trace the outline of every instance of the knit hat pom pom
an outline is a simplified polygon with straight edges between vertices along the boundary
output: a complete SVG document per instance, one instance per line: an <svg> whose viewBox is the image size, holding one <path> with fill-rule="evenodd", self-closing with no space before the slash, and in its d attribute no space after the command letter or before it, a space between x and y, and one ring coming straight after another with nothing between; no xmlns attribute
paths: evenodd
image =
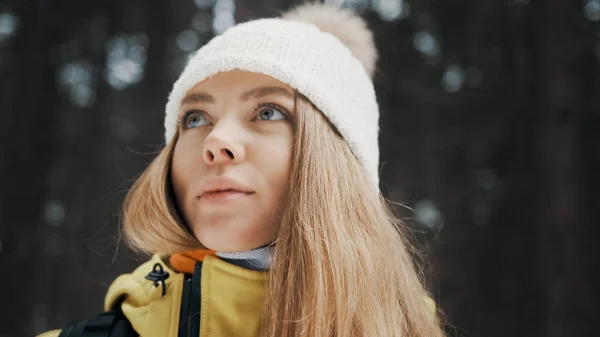
<svg viewBox="0 0 600 337"><path fill-rule="evenodd" d="M282 19L307 23L315 25L322 31L330 34L336 37L346 45L363 66L369 76L373 77L378 56L372 33L367 26L366 22L359 16L349 10L318 3L306 3L290 10L282 15Z"/></svg>

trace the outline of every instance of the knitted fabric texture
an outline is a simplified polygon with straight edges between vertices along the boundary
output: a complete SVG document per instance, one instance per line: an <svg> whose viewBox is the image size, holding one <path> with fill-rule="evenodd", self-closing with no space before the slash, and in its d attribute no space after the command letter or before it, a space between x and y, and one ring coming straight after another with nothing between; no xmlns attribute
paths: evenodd
<svg viewBox="0 0 600 337"><path fill-rule="evenodd" d="M174 86L166 106L165 135L167 144L173 137L177 128L178 112L183 98L198 83L217 73L238 69L267 75L287 84L308 98L329 120L338 130L362 165L368 178L377 191L379 182L378 171L379 151L378 144L378 129L379 111L373 84L361 63L353 56L351 52L339 39L328 33L323 32L315 25L276 18L255 20L240 24L230 29L223 34L214 38L193 56Z"/></svg>
<svg viewBox="0 0 600 337"><path fill-rule="evenodd" d="M272 249L272 246L267 246L265 247L257 248L252 250L240 252L216 252L216 255L228 262L245 268L253 270L264 271L268 269L270 264L270 257Z"/></svg>

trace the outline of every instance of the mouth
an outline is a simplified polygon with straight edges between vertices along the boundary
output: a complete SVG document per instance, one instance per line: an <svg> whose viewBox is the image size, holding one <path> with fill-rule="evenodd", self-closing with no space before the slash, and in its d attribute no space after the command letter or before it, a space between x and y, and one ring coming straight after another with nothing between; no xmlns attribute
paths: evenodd
<svg viewBox="0 0 600 337"><path fill-rule="evenodd" d="M243 199L255 193L250 187L231 178L222 176L210 179L204 183L199 194L199 201L204 203L215 204L232 202L234 201Z"/></svg>
<svg viewBox="0 0 600 337"><path fill-rule="evenodd" d="M200 197L200 200L211 203L220 203L238 200L254 194L254 192L249 192L233 189L222 189L218 190L213 190L204 192Z"/></svg>

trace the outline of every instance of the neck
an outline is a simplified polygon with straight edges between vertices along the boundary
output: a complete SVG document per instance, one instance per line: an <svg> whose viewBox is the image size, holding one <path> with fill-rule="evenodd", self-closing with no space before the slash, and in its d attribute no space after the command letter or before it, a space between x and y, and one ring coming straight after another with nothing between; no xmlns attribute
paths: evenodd
<svg viewBox="0 0 600 337"><path fill-rule="evenodd" d="M260 271L265 271L269 268L270 262L270 254L273 246L266 246L247 251L239 252L216 252L216 255L222 259L232 264L248 269Z"/></svg>

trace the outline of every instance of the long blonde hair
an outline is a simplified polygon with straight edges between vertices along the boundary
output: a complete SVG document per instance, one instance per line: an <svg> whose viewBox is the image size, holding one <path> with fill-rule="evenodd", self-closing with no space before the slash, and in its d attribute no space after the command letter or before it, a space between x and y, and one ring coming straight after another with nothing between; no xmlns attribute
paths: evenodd
<svg viewBox="0 0 600 337"><path fill-rule="evenodd" d="M323 115L302 95L296 94L295 148L291 168L288 203L275 244L263 317L262 335L266 337L400 336L423 337L436 337L443 336L438 319L427 301L427 294L413 264L400 222L392 215L386 202L369 182L347 144ZM169 177L170 163L177 136L151 164L135 183L125 201L123 225L126 239L134 249L150 253L169 253L203 247L182 222L174 199Z"/></svg>

